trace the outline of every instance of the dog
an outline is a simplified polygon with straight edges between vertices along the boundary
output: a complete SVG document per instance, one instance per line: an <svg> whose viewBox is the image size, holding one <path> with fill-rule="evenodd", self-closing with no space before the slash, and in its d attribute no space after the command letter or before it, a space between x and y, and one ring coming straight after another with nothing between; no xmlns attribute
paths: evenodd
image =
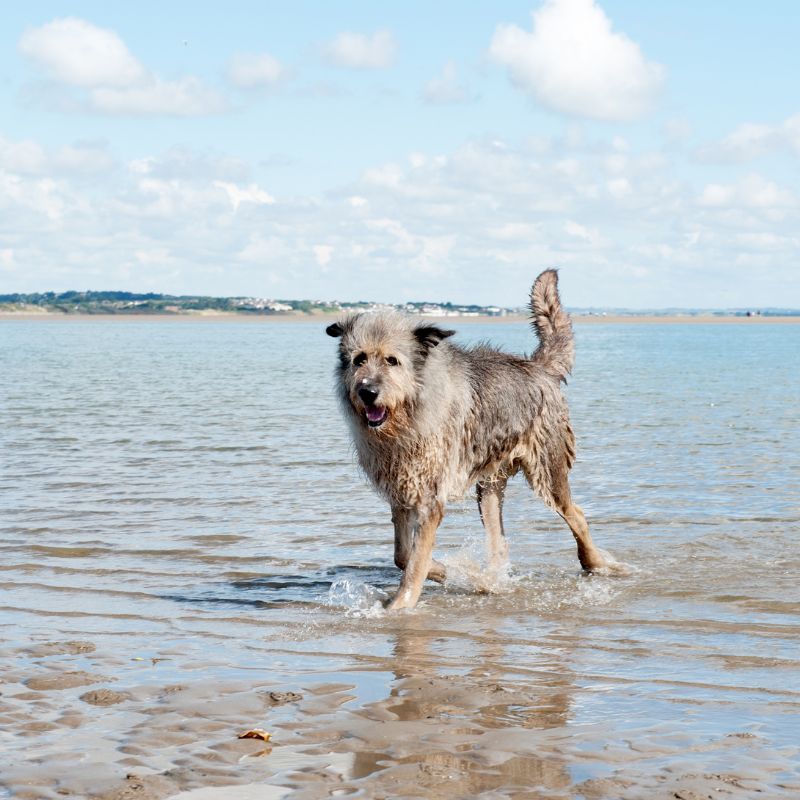
<svg viewBox="0 0 800 800"><path fill-rule="evenodd" d="M559 302L557 271L548 269L537 277L530 294L531 325L538 337L538 347L530 358L509 354L484 344L466 348L447 341L456 332L397 312L376 314L354 313L327 327L326 334L339 339L337 381L339 398L354 441L360 465L379 493L389 502L394 526L394 562L403 573L397 592L386 607L390 610L411 609L417 604L426 578L443 584L446 578L445 566L431 558L435 535L448 501L461 498L475 484L479 511L487 536L490 564L495 568L507 562L508 550L502 519L503 496L507 480L521 470L533 490L564 519L575 537L581 567L589 573L606 568L606 559L594 545L583 512L572 500L567 477L575 459L575 439L561 387L574 363L574 343L571 321Z"/></svg>

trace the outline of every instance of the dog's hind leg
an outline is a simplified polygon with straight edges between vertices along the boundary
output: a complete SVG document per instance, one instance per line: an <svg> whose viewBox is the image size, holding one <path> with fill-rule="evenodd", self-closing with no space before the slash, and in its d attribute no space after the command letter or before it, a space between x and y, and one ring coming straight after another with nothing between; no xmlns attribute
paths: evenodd
<svg viewBox="0 0 800 800"><path fill-rule="evenodd" d="M507 479L504 475L495 475L488 479L477 483L476 488L479 511L484 528L486 532L489 566L490 570L496 570L506 565L508 561L508 544L504 532L502 517L503 500Z"/></svg>
<svg viewBox="0 0 800 800"><path fill-rule="evenodd" d="M606 561L593 543L585 517L580 507L572 501L568 478L568 469L565 464L561 464L551 470L551 491L554 508L569 526L576 540L579 560L583 569L590 572L607 566Z"/></svg>
<svg viewBox="0 0 800 800"><path fill-rule="evenodd" d="M395 536L394 543L394 562L399 569L405 570L411 555L415 538L416 514L411 510L396 507L392 508L392 518L394 525ZM446 581L446 570L443 564L433 559L427 574L427 579L442 583Z"/></svg>
<svg viewBox="0 0 800 800"><path fill-rule="evenodd" d="M433 572L434 563L431 556L437 530L443 516L442 508L436 508L419 521L409 551L403 552L407 556L402 579L396 594L387 606L388 611L414 607L418 601L426 578Z"/></svg>

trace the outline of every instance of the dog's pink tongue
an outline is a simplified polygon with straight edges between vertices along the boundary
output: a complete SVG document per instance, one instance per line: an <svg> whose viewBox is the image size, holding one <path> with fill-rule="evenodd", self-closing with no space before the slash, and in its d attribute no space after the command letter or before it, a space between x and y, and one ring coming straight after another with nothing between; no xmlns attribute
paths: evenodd
<svg viewBox="0 0 800 800"><path fill-rule="evenodd" d="M382 407L374 405L366 406L366 413L367 419L371 422L377 422L383 419L386 410Z"/></svg>

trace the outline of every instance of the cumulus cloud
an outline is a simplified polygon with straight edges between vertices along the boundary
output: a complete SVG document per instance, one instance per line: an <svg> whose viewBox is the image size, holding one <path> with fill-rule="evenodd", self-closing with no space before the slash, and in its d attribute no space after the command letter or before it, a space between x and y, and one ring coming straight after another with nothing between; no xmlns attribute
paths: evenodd
<svg viewBox="0 0 800 800"><path fill-rule="evenodd" d="M381 29L370 35L352 32L343 32L338 34L333 41L325 46L323 52L327 61L335 66L353 69L366 70L387 68L393 63L397 48L394 38L389 30Z"/></svg>
<svg viewBox="0 0 800 800"><path fill-rule="evenodd" d="M69 17L55 20L38 28L31 28L24 32L19 42L19 51L44 69L52 79L71 85L85 87L110 86L122 87L137 84L148 76L143 66L129 51L126 45L114 31L104 29L80 19Z"/></svg>
<svg viewBox="0 0 800 800"><path fill-rule="evenodd" d="M457 301L522 305L535 273L546 266L562 266L564 295L570 305L800 305L794 265L800 257L800 200L793 189L755 173L731 176L729 180L695 185L678 178L677 155L651 152L621 140L587 141L568 135L520 143L494 138L469 141L447 153L411 153L407 158L372 167L345 185L319 195L283 196L258 179L259 167L234 158L178 148L118 165L107 174L73 172L63 159L68 147L49 148L33 141L0 140L0 245L9 291L98 286L169 291L388 300L447 298ZM102 157L103 146L86 144L86 150Z"/></svg>
<svg viewBox="0 0 800 800"><path fill-rule="evenodd" d="M53 106L54 110L86 110L103 114L190 116L218 113L227 108L227 102L218 92L207 86L198 78L190 76L170 81L161 78L145 68L131 53L116 32L96 26L84 20L70 17L55 20L42 26L25 31L19 41L19 51L44 71L51 80L86 92L75 98L60 99Z"/></svg>
<svg viewBox="0 0 800 800"><path fill-rule="evenodd" d="M699 206L710 208L741 208L764 209L773 214L789 208L797 209L799 205L797 195L756 173L746 175L731 184L710 183L705 185L696 201Z"/></svg>
<svg viewBox="0 0 800 800"><path fill-rule="evenodd" d="M220 181L231 181L239 183L249 182L252 177L250 165L238 158L200 153L185 147L173 146L160 155L136 159L128 162L128 170L135 175L144 175L169 180Z"/></svg>
<svg viewBox="0 0 800 800"><path fill-rule="evenodd" d="M226 74L228 81L232 84L241 88L274 87L287 77L287 69L278 59L267 53L254 54L241 53L233 55L228 64Z"/></svg>
<svg viewBox="0 0 800 800"><path fill-rule="evenodd" d="M94 175L107 173L115 167L115 161L104 143L86 142L81 141L48 150L38 143L30 139L15 141L0 136L0 172L17 175L62 176Z"/></svg>
<svg viewBox="0 0 800 800"><path fill-rule="evenodd" d="M612 30L611 22L602 9L592 0L548 0L533 15L533 31L527 31L513 24L502 24L497 27L490 44L489 55L494 62L506 67L512 83L547 108L567 114L602 120L631 120L640 116L651 107L664 82L664 69L661 65L647 61L639 46L625 35Z"/></svg>
<svg viewBox="0 0 800 800"><path fill-rule="evenodd" d="M732 163L748 161L764 155L789 152L800 156L800 114L794 114L778 125L751 123L745 123L739 126L731 133L719 141L702 146L695 153L697 160L712 163Z"/></svg>
<svg viewBox="0 0 800 800"><path fill-rule="evenodd" d="M326 267L330 261L334 250L333 246L327 245L315 245L312 247L317 263L322 267Z"/></svg>
<svg viewBox="0 0 800 800"><path fill-rule="evenodd" d="M151 78L139 85L120 88L103 87L92 89L89 95L89 105L92 110L109 115L153 115L176 116L197 116L224 112L227 107L227 102L219 93L205 85L200 79L193 77L187 77L173 81L166 81L156 78Z"/></svg>
<svg viewBox="0 0 800 800"><path fill-rule="evenodd" d="M258 205L270 205L274 203L276 199L255 184L247 186L239 186L234 183L223 181L215 181L214 185L223 190L227 194L235 213L243 203L252 203Z"/></svg>
<svg viewBox="0 0 800 800"><path fill-rule="evenodd" d="M432 105L449 105L467 102L471 97L465 85L459 83L456 64L452 61L448 61L444 66L442 73L428 81L424 86L422 95L425 102Z"/></svg>

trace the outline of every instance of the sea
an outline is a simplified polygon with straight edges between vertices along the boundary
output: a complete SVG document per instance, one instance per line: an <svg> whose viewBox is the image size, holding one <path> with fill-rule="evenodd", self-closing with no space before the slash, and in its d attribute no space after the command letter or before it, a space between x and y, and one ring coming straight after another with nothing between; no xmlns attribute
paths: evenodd
<svg viewBox="0 0 800 800"><path fill-rule="evenodd" d="M565 389L579 446L571 484L599 547L628 567L624 576L584 575L568 527L517 478L509 485L504 508L512 562L508 574L487 577L481 525L473 494L450 506L434 550L451 574L446 586L428 583L415 611L386 615L381 604L397 584L389 509L360 473L334 393L335 342L324 334L324 321L84 319L0 320L0 797L98 796L131 774L168 776L188 798L207 786L247 787L253 796L470 797L689 797L687 785L725 797L797 797L800 790L800 324L576 324L576 367ZM462 345L486 340L517 353L533 351L536 339L524 322L455 323ZM234 734L251 726L272 731L271 754L251 759ZM117 693L107 705L82 698L98 687ZM255 708L248 699L270 689L277 696ZM78 675L64 685L41 679Z"/></svg>

